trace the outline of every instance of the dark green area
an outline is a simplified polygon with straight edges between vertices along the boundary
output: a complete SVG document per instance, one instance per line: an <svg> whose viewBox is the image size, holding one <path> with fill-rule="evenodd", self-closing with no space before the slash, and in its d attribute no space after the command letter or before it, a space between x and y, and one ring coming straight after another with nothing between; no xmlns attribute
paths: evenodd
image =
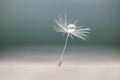
<svg viewBox="0 0 120 80"><path fill-rule="evenodd" d="M68 20L69 19L77 20L79 21L78 25L83 25L83 24L87 27L91 28L91 33L89 34L89 38L85 41L83 41L77 38L72 39L74 40L69 39L70 44L77 45L103 45L120 46L120 0L1 0L0 3L0 46L11 46L34 45L57 45L64 44L66 36L62 36L62 34L54 31L52 25L54 24L54 20L61 14L67 13Z"/></svg>

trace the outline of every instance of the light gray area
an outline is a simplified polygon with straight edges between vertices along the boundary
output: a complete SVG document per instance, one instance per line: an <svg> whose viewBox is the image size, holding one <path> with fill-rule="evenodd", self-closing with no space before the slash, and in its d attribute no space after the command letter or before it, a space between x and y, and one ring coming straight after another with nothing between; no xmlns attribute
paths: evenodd
<svg viewBox="0 0 120 80"><path fill-rule="evenodd" d="M96 47L98 46L90 47L86 47L72 46L68 46L68 48L66 50L64 58L62 67L58 67L57 64L60 54L61 54L62 46L42 46L38 47L13 47L4 49L4 50L0 52L3 53L3 57L2 55L0 59L0 80L120 80L120 75L119 77L120 71L120 53L119 55L120 50L116 48L110 47Z"/></svg>
<svg viewBox="0 0 120 80"><path fill-rule="evenodd" d="M70 67L67 63L67 66L62 66L64 67L59 68L53 63L48 63L50 62L44 63L32 63L16 62L15 63L10 61L9 62L6 66L5 63L0 64L0 80L50 80L48 79L53 80L120 80L120 75L119 77L120 71L120 64L118 65L110 63L112 64L96 64L98 65L94 64L85 64L81 65L75 64L73 64L78 66L73 66L72 62Z"/></svg>
<svg viewBox="0 0 120 80"><path fill-rule="evenodd" d="M119 52L120 52L119 48L111 47L102 47L94 46L90 47L71 46L67 46L65 53L65 55L63 59L63 63L61 68L57 66L59 58L61 54L63 46L38 46L32 47L28 46L24 47L13 47L9 48L9 47L0 51L1 54L0 59L0 80L50 80L48 79L53 80L119 80L120 78L119 73L120 75L120 56Z"/></svg>

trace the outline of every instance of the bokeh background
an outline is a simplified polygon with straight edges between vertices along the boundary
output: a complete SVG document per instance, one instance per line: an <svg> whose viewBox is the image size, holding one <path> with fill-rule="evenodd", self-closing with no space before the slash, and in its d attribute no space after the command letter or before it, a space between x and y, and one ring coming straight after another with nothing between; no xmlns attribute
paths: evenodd
<svg viewBox="0 0 120 80"><path fill-rule="evenodd" d="M119 80L120 78L118 74L120 74L120 60L120 4L120 0L0 0L0 67L0 80L39 80L41 79L46 80L50 79L57 80L81 80L79 79L86 80ZM83 25L91 29L90 33L85 41L79 39L75 37L72 39L69 38L68 44L65 52L63 68L61 69L56 69L58 59L62 51L65 41L66 35L63 36L61 33L58 33L53 30L54 21L60 14L64 15L66 11L67 15L67 19L71 21L78 20L78 25ZM93 66L98 63L97 68ZM104 62L107 66L105 68ZM87 67L84 67L84 63ZM89 65L93 65L90 68ZM102 63L102 68L100 67ZM49 78L52 76L54 78ZM111 65L107 65L108 63Z"/></svg>
<svg viewBox="0 0 120 80"><path fill-rule="evenodd" d="M120 12L119 8L120 2L119 0L1 0L0 3L0 45L1 47L6 46L10 46L29 45L59 45L64 44L65 36L64 37L60 34L55 32L53 29L52 25L55 25L54 21L58 16L62 14L64 15L65 11L67 14L67 18L70 20L78 20L78 25L85 25L85 27L87 27L91 28L91 32L87 41L83 41L76 38L72 40L71 44L79 45L83 44L84 45L97 45L120 46Z"/></svg>

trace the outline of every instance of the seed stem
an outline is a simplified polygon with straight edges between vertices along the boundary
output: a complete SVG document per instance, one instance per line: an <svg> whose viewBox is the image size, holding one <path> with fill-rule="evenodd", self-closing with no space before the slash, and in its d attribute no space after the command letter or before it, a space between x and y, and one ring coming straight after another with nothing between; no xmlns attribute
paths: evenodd
<svg viewBox="0 0 120 80"><path fill-rule="evenodd" d="M60 58L58 64L59 68L62 64L62 62L65 51L67 45L69 34L68 32L66 39L64 47Z"/></svg>

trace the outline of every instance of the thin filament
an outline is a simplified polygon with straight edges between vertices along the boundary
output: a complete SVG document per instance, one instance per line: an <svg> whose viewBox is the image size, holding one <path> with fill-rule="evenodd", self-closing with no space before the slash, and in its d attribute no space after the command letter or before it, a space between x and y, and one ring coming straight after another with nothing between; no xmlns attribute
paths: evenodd
<svg viewBox="0 0 120 80"><path fill-rule="evenodd" d="M64 47L59 61L58 64L59 68L62 64L62 61L65 51L67 45L69 34L68 32L66 39Z"/></svg>
<svg viewBox="0 0 120 80"><path fill-rule="evenodd" d="M69 34L68 32L66 40L63 50L63 51L61 55L61 58L60 58L62 61L64 54L65 50L67 45Z"/></svg>

